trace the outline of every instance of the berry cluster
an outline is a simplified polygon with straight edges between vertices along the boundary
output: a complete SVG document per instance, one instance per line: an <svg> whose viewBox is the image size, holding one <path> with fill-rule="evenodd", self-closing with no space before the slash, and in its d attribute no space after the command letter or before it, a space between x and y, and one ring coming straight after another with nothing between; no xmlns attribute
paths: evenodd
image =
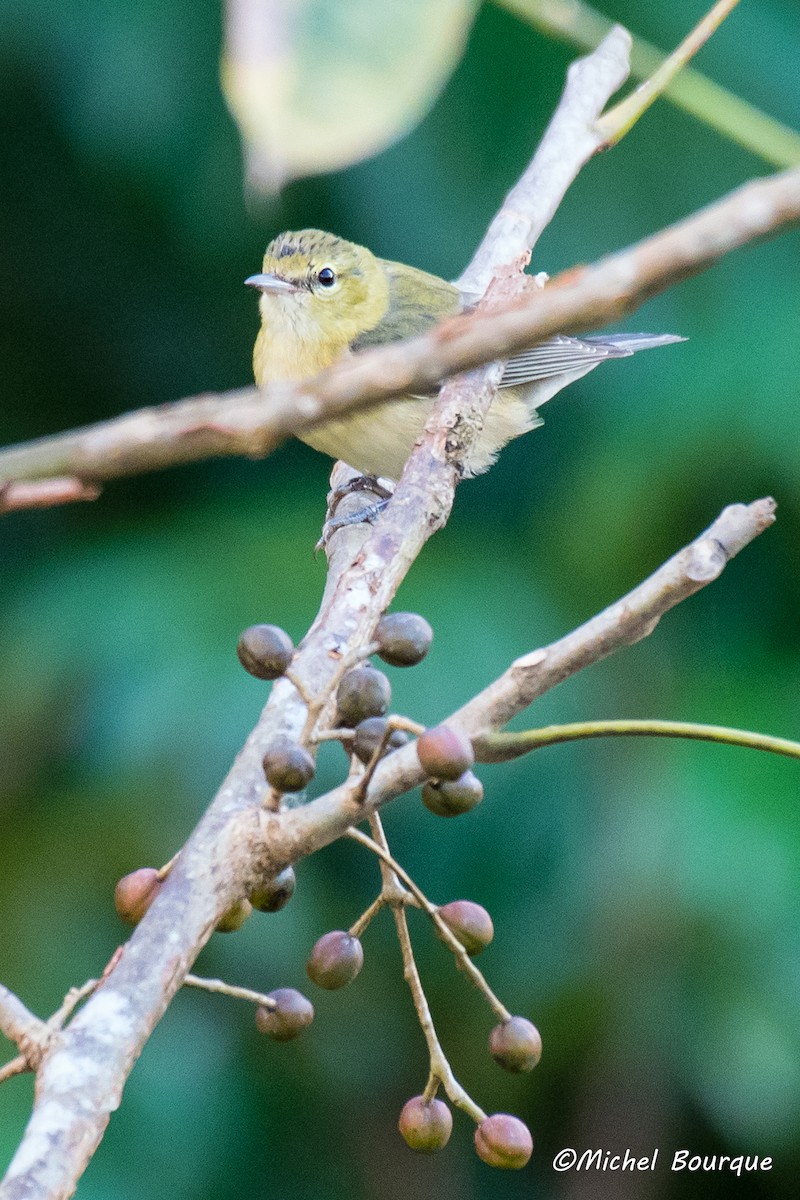
<svg viewBox="0 0 800 1200"><path fill-rule="evenodd" d="M409 905L423 910L465 974L483 992L499 1019L489 1035L488 1052L501 1067L512 1072L530 1071L539 1062L542 1046L537 1028L524 1017L511 1015L491 990L473 960L494 938L493 920L483 906L462 898L437 907L429 900L390 853L379 816L367 811L372 837L351 828L350 835L378 855L383 883L380 894L349 930L333 930L318 938L305 965L310 982L326 990L337 990L356 979L365 960L361 936L383 906L392 910L397 926L405 968L430 1055L430 1076L424 1093L407 1100L399 1119L399 1130L411 1149L428 1154L445 1146L452 1130L452 1110L436 1095L441 1087L452 1104L466 1111L476 1121L475 1146L480 1159L495 1167L516 1168L526 1165L534 1144L525 1123L505 1113L487 1116L457 1082L439 1045L415 962L405 912ZM340 741L350 757L355 798L362 802L379 761L408 744L413 733L418 761L427 778L422 789L423 805L437 816L452 817L469 812L483 799L483 787L473 772L474 752L469 737L453 724L426 729L408 718L390 714L391 686L388 677L365 659L345 662L335 682L336 727L322 733L313 731L331 693L310 700L291 670L296 651L289 636L275 625L259 624L243 631L236 650L243 667L258 679L273 680L286 676L298 689L309 707L309 721L299 740L283 737L272 742L263 759L264 779L270 790L264 802L279 810L285 795L304 791L314 778L316 743L324 739ZM290 1041L313 1021L314 1007L304 995L292 988L280 988L264 995L191 976L186 981L256 1002L256 1028L277 1041ZM409 667L423 661L434 636L429 623L415 613L390 613L381 618L367 654L374 653L394 667ZM285 906L293 895L297 879L290 864L272 878L258 882L221 917L216 931L231 932L239 929L255 910L272 914ZM160 869L143 867L120 879L115 892L116 910L125 921L137 924L154 900L171 868L171 863Z"/></svg>

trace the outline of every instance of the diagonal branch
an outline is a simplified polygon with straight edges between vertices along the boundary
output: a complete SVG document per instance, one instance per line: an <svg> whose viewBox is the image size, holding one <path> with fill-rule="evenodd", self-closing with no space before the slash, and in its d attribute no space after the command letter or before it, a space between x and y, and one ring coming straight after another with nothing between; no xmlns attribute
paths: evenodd
<svg viewBox="0 0 800 1200"><path fill-rule="evenodd" d="M800 134L692 67L684 67L669 83L664 93L664 98L777 169L800 165ZM493 0L497 4L544 33L582 51L592 50L612 28L611 20L581 0ZM637 36L632 42L631 69L634 78L645 79L657 73L667 57L654 45Z"/></svg>
<svg viewBox="0 0 800 1200"><path fill-rule="evenodd" d="M305 696L314 696L320 711L313 724L330 724L334 706L331 694L343 658L369 646L378 620L423 544L448 513L470 435L431 427L413 454L388 510L368 535L362 526L340 531L330 542L328 581L317 618L291 664L294 683L284 678L275 683L269 702L209 809L180 853L154 901L100 987L41 1062L34 1112L0 1191L3 1200L63 1200L70 1195L97 1146L135 1060L219 919L259 878L268 877L305 852L288 814L263 809L266 791L262 760L266 749L279 735L311 739ZM573 69L552 125L562 128L560 154L572 164L571 171L560 170L549 191L542 177L538 182L547 208L539 210L540 199L517 194L532 214L517 237L489 232L481 249L482 261L503 272L515 258L528 255L547 212L552 211L587 157L585 143L572 150L576 109L594 122L623 73L628 34L618 29L579 71ZM446 400L455 415L474 400L469 387ZM284 396L294 397L284 411L297 420L298 400L313 394L307 389L290 389ZM164 450L147 422L159 424L158 412L146 416L140 438ZM106 428L100 460L125 458L125 445L115 453ZM17 471L26 450L6 453L1 473L16 459ZM86 450L80 434L72 435L71 450L80 454ZM206 400L210 437L220 430ZM433 370L434 384L452 372ZM611 48L617 60L613 73L607 64ZM548 155L557 150L551 138ZM299 406L308 414L308 399Z"/></svg>
<svg viewBox="0 0 800 1200"><path fill-rule="evenodd" d="M800 168L745 184L722 199L658 233L586 267L575 268L553 279L547 287L517 299L507 309L454 318L424 335L358 354L304 384L272 386L261 395L253 388L186 399L157 409L146 409L90 427L0 450L0 484L55 475L98 481L210 457L236 454L257 457L270 453L284 438L328 418L399 395L434 390L445 377L513 354L559 332L584 331L624 318L655 294L710 267L722 257L747 244L766 238L800 222Z"/></svg>
<svg viewBox="0 0 800 1200"><path fill-rule="evenodd" d="M725 509L713 524L624 597L558 641L520 657L499 677L445 721L464 730L475 743L476 757L481 758L481 736L499 728L545 693L574 674L649 635L666 612L718 578L729 561L774 522L775 503L769 498L746 505L734 504ZM352 803L352 786L346 784L285 815L283 835L291 837L294 844L306 854L329 843L374 809L421 784L426 778L413 744L397 750L381 763L360 806Z"/></svg>
<svg viewBox="0 0 800 1200"><path fill-rule="evenodd" d="M267 812L262 761L266 748L282 735L312 743L316 728L329 726L334 712L333 690L344 657L363 652L372 642L375 626L426 539L447 517L465 451L496 372L456 382L443 389L438 415L413 453L391 503L372 531L354 526L338 532L330 541L328 581L317 618L294 658L291 678L276 681L268 704L206 814L178 856L156 899L90 999L45 1054L38 1071L36 1106L0 1193L3 1200L63 1200L70 1195L99 1141L134 1062L221 916L258 881L343 834L349 826L423 778L414 746L398 750L378 767L362 801L356 779L301 808ZM511 306L505 313L484 312L452 322L424 338L364 355L299 388L236 397L227 409L206 397L200 422L192 402L122 419L133 437L116 443L109 429L64 437L83 466L54 472L93 479L89 460L115 474L145 460L138 454L146 444L162 466L177 447L183 462L211 443L216 453L238 438L238 452L259 453L292 429L349 406L427 386L464 368L500 358L570 322L595 325L743 243L800 216L800 171L744 190L703 214ZM497 725L568 675L648 633L663 612L717 576L729 558L772 521L771 502L728 508L709 531L618 604L548 649L526 656L452 718L473 737ZM570 170L555 170L549 193L544 176L531 171L541 195L516 194L525 216L518 225L504 218L476 255L480 278L490 269L511 294L518 288L517 259L528 255L536 237L586 157L587 141L575 137L575 107L596 119L614 83L601 52L593 68L573 72L553 124L562 128L562 144L544 139L548 154L571 161ZM0 478L26 478L35 448L27 447L0 456ZM60 452L55 439L39 445L39 464L53 471ZM164 418L187 435L168 444L158 438ZM313 720L309 721L307 698L314 697Z"/></svg>

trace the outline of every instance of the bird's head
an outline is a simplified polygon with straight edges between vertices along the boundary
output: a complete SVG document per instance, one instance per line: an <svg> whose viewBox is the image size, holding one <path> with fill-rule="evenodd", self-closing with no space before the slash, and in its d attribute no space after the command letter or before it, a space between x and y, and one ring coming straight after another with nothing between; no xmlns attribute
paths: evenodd
<svg viewBox="0 0 800 1200"><path fill-rule="evenodd" d="M264 257L262 273L249 277L244 283L261 291L260 310L263 323L273 334L344 347L380 321L389 304L389 281L378 259L367 249L325 232L309 229L296 232L284 232L268 244Z"/></svg>

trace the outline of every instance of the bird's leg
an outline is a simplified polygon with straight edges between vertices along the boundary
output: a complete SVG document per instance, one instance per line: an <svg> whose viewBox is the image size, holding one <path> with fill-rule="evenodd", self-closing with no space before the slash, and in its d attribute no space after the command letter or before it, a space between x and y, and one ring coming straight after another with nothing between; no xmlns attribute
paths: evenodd
<svg viewBox="0 0 800 1200"><path fill-rule="evenodd" d="M361 491L368 491L384 501L388 500L393 493L393 489L387 486L388 480L382 483L376 475L363 474L354 476L345 483L337 486L328 493L326 523L332 519L340 503L346 496Z"/></svg>
<svg viewBox="0 0 800 1200"><path fill-rule="evenodd" d="M375 520L385 508L393 493L388 481L381 482L375 475L359 475L352 478L347 482L336 487L328 494L326 519L322 529L321 537L316 547L316 552L326 546L330 538L337 530L352 525ZM362 491L369 492L378 498L376 502L337 517L336 510L343 499L347 496Z"/></svg>

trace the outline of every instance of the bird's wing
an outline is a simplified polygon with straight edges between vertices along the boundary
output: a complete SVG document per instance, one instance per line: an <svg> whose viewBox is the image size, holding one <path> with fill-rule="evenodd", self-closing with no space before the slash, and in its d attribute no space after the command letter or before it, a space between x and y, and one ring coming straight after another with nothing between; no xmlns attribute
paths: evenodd
<svg viewBox="0 0 800 1200"><path fill-rule="evenodd" d="M462 311L462 302L459 292L452 284L418 269L380 259L390 285L387 310L375 327L360 334L351 344L351 349L356 351L421 334L441 321Z"/></svg>
<svg viewBox="0 0 800 1200"><path fill-rule="evenodd" d="M577 371L586 372L605 359L627 357L638 351L685 340L675 335L661 335L623 333L581 338L558 335L508 360L501 382L500 387L514 387Z"/></svg>

